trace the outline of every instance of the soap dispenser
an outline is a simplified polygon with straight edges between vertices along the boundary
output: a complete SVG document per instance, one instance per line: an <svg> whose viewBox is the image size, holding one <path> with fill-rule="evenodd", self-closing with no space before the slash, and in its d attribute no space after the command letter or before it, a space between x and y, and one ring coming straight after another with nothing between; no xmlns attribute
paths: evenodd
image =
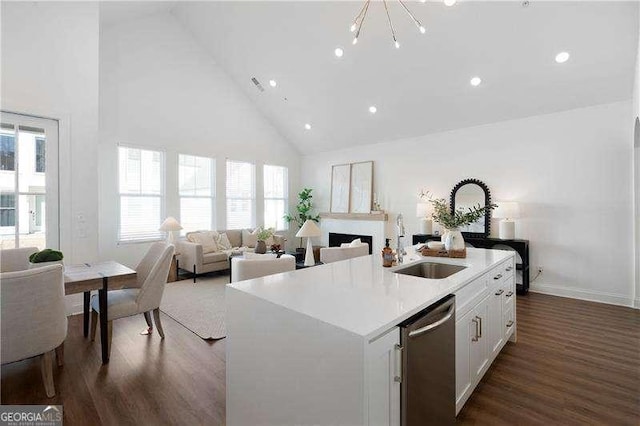
<svg viewBox="0 0 640 426"><path fill-rule="evenodd" d="M387 238L386 241L385 246L382 251L383 265L383 267L391 267L393 263L394 259L394 256L393 251L389 244L390 244L390 239Z"/></svg>

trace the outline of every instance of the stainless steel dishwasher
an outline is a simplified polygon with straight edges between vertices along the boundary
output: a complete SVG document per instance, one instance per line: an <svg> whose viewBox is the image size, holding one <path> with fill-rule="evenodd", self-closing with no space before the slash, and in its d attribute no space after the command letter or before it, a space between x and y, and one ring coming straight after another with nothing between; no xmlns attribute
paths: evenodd
<svg viewBox="0 0 640 426"><path fill-rule="evenodd" d="M449 295L400 324L401 330L402 364L401 391L401 426L434 425L455 424L455 295Z"/></svg>

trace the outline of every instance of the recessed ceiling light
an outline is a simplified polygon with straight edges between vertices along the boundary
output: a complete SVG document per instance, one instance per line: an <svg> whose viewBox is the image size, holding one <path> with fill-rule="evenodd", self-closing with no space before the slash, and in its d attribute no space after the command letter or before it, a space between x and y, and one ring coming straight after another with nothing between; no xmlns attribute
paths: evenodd
<svg viewBox="0 0 640 426"><path fill-rule="evenodd" d="M344 52L342 48L339 47L334 50L334 52L335 56L340 58L341 57L343 56Z"/></svg>
<svg viewBox="0 0 640 426"><path fill-rule="evenodd" d="M563 63L567 61L569 59L570 55L568 52L561 52L556 55L555 60L558 63Z"/></svg>
<svg viewBox="0 0 640 426"><path fill-rule="evenodd" d="M456 2L456 0L444 0L444 4L449 7L454 5Z"/></svg>
<svg viewBox="0 0 640 426"><path fill-rule="evenodd" d="M304 126L304 127L306 130L310 130L311 129L311 125L308 123L307 122Z"/></svg>
<svg viewBox="0 0 640 426"><path fill-rule="evenodd" d="M369 107L369 111L371 114L375 114L377 111L377 110L376 106L373 106L373 105Z"/></svg>
<svg viewBox="0 0 640 426"><path fill-rule="evenodd" d="M478 86L480 85L482 81L481 78L477 77L473 77L470 81L470 84L473 86Z"/></svg>
<svg viewBox="0 0 640 426"><path fill-rule="evenodd" d="M277 82L274 80L269 80L269 84L271 87L275 87L277 86Z"/></svg>

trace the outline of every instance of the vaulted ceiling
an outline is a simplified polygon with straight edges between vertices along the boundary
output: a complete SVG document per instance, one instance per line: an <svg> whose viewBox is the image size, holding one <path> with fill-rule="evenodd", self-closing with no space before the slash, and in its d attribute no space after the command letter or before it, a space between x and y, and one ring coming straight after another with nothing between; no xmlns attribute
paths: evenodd
<svg viewBox="0 0 640 426"><path fill-rule="evenodd" d="M553 2L531 1L527 8L520 2L459 2L451 8L439 2L408 2L409 6L427 29L422 35L395 0L388 3L401 48L394 49L382 2L372 2L357 45L352 45L349 27L362 2L178 2L172 5L171 12L237 83L281 132L304 153L308 153L417 136L430 133L627 99L631 98L638 32L637 2ZM560 65L553 59L562 50L570 53L570 60ZM476 88L468 83L473 76L480 76L483 82ZM266 89L261 93L250 80L256 77ZM343 58L337 58L333 53L336 46L344 49ZM377 106L377 114L371 114L367 108ZM272 79L278 83L274 89L267 83ZM307 122L313 127L309 130L303 128Z"/></svg>

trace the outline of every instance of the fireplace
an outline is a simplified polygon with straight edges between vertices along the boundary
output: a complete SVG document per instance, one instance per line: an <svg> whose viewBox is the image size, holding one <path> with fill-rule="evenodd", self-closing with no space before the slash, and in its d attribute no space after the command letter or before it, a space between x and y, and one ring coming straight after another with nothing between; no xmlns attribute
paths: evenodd
<svg viewBox="0 0 640 426"><path fill-rule="evenodd" d="M358 238L364 243L367 243L369 247L369 254L372 254L373 239L371 235L363 235L351 234L337 233L329 232L329 247L339 247L343 243L349 243Z"/></svg>

